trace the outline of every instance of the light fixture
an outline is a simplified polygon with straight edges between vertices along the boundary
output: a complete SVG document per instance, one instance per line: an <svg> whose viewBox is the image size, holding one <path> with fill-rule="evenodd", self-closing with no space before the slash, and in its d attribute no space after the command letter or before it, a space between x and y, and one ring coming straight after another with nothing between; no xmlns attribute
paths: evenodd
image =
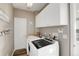
<svg viewBox="0 0 79 59"><path fill-rule="evenodd" d="M27 7L30 8L32 7L33 3L27 3Z"/></svg>

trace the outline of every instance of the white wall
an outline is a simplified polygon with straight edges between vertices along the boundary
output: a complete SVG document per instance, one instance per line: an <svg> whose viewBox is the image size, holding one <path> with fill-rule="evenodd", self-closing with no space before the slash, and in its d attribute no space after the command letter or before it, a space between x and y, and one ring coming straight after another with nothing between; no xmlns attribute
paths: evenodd
<svg viewBox="0 0 79 59"><path fill-rule="evenodd" d="M13 8L11 4L4 3L6 4L0 4L0 9L1 9L6 12L6 13L9 17L10 19L9 24L10 22L9 26L10 24L9 28L11 28L11 32L10 33L7 37L7 41L5 42L6 44L5 48L3 52L3 55L11 55L14 49L14 42L13 37L14 39L13 34L13 30L14 32L13 27Z"/></svg>

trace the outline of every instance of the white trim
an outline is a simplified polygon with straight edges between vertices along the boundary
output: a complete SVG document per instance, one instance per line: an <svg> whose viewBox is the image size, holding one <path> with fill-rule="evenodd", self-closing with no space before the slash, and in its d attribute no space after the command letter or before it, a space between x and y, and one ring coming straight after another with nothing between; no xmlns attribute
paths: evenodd
<svg viewBox="0 0 79 59"><path fill-rule="evenodd" d="M77 44L75 44L76 40L76 4L74 3L75 4L71 3L70 6L70 52L71 56L75 56L76 55L75 52L75 47L73 47Z"/></svg>
<svg viewBox="0 0 79 59"><path fill-rule="evenodd" d="M15 49L14 49L11 55L12 57L15 51Z"/></svg>

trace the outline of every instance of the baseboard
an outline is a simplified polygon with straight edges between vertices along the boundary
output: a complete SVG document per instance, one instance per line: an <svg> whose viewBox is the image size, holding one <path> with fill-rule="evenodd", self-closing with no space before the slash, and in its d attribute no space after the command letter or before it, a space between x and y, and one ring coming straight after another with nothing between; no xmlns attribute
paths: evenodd
<svg viewBox="0 0 79 59"><path fill-rule="evenodd" d="M12 57L15 51L15 49L14 49L11 55Z"/></svg>

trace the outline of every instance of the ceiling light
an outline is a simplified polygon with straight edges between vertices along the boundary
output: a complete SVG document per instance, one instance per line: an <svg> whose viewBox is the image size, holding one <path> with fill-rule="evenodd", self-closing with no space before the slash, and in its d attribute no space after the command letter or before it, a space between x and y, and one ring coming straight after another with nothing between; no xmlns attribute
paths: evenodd
<svg viewBox="0 0 79 59"><path fill-rule="evenodd" d="M33 3L27 3L27 7L30 7L28 8L32 7Z"/></svg>

